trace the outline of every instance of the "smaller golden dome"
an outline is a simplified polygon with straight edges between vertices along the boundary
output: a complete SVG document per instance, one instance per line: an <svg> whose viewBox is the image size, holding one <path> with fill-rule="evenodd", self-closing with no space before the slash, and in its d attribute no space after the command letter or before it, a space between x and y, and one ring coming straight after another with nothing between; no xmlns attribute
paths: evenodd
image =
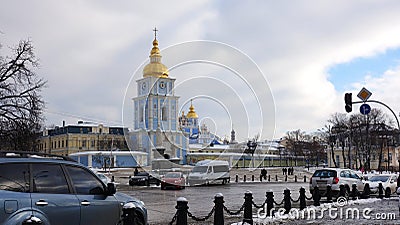
<svg viewBox="0 0 400 225"><path fill-rule="evenodd" d="M187 118L193 118L197 119L198 117L197 113L195 112L194 107L191 101L191 107L190 105L189 112L187 114Z"/></svg>
<svg viewBox="0 0 400 225"><path fill-rule="evenodd" d="M156 38L153 42L153 47L151 51L151 55L149 56L156 55L160 55L160 52L158 46L158 42Z"/></svg>

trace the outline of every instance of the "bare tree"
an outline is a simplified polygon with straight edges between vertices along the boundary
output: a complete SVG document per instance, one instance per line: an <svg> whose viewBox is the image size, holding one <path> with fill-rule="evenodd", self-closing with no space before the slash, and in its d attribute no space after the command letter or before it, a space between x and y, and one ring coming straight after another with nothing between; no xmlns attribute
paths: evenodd
<svg viewBox="0 0 400 225"><path fill-rule="evenodd" d="M347 135L347 131L348 125L347 127L348 121L346 114L342 113L335 113L331 115L330 119L328 119L328 122L332 124L332 130L331 130L339 139L342 150L342 154L343 162L344 167L346 167L346 163L345 146L345 142Z"/></svg>
<svg viewBox="0 0 400 225"><path fill-rule="evenodd" d="M0 149L35 150L35 145L36 135L41 127L43 119L43 115L44 102L40 94L46 83L43 79L39 78L34 70L38 67L38 61L34 54L34 49L30 41L22 40L16 48L12 49L13 55L4 57L0 56Z"/></svg>

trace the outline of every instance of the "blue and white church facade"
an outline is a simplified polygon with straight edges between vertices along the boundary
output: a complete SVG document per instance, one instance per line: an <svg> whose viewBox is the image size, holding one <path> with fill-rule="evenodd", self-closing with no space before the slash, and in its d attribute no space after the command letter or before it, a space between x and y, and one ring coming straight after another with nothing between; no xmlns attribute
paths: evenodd
<svg viewBox="0 0 400 225"><path fill-rule="evenodd" d="M143 77L137 80L137 97L133 97L133 107L134 119L133 124L134 130L129 134L132 142L131 149L148 153L147 162L149 166L154 159L165 158L174 159L182 164L186 164L186 153L189 147L188 139L183 134L180 130L178 124L178 111L179 97L174 94L174 85L175 79L168 76L168 68L161 63L161 55L158 46L158 40L155 38L153 42L153 47L150 54L150 62L143 68Z"/></svg>

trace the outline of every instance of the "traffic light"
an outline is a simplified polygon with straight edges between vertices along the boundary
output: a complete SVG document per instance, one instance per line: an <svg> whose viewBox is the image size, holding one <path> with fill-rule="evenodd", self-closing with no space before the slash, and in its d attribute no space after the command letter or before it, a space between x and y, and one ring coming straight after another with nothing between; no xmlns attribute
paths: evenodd
<svg viewBox="0 0 400 225"><path fill-rule="evenodd" d="M345 109L347 113L352 112L352 93L345 93L345 98L344 96L345 104Z"/></svg>

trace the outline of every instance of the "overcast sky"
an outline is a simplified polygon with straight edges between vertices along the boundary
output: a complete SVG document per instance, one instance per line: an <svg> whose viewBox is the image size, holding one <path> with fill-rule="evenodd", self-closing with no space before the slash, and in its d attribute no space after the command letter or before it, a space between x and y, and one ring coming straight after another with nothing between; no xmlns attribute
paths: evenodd
<svg viewBox="0 0 400 225"><path fill-rule="evenodd" d="M42 92L47 106L45 112L46 124L61 125L64 119L69 125L80 120L99 122L111 125L122 125L123 103L126 98L132 98L129 90L125 93L128 87L133 86L130 82L148 58L154 36L152 29L157 26L160 47L163 51L163 61L169 68L168 62L174 62L168 51L173 46L196 40L207 40L222 43L239 51L259 68L264 80L242 61L233 63L243 68L241 74L259 96L263 91L274 98L261 99L261 111L266 111L265 107L274 109L274 113L264 113L263 131L276 127L275 138L279 138L288 131L298 129L311 132L323 127L330 115L335 112L344 112L344 92L352 92L354 101L359 90L364 86L373 93L371 99L383 101L399 115L400 109L400 1L389 1L245 1L80 1L62 1L40 0L24 1L2 1L0 11L0 31L1 55L6 54L8 47L14 46L22 39L30 39L35 47L35 52L40 61L40 67L37 73L48 81L48 87ZM202 86L192 80L175 91L181 96L181 107L187 112L189 98L195 98L194 103L200 118L207 118L215 124L214 130L221 136L229 135L230 128L234 127L240 140L244 140L248 136L254 136L256 132L248 128L237 117L227 118L236 110L225 106L232 104L227 96L246 102L250 102L245 91L239 90L233 84L227 85L235 90L231 93L217 86L218 82L225 86L223 74L235 74L223 67L199 74L198 69L190 75L216 80L212 97L228 110L217 115L211 115L207 102L200 98ZM185 79L178 69L170 71L170 76L177 79L176 84ZM260 115L252 115L258 108L247 107L251 113L243 113L251 119ZM263 138L271 138L268 132L262 134ZM354 105L352 110L358 112L358 105ZM247 117L247 126L252 126Z"/></svg>

